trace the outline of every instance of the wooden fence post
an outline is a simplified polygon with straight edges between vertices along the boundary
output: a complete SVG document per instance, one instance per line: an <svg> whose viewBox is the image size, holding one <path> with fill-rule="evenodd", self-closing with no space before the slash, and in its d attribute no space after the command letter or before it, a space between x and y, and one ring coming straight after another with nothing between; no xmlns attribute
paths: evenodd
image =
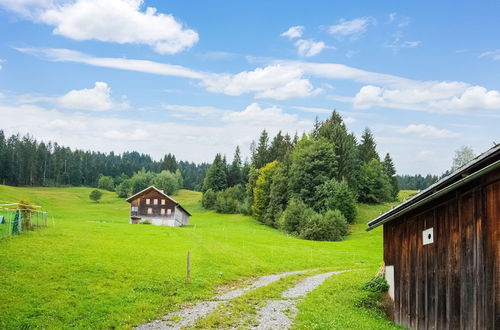
<svg viewBox="0 0 500 330"><path fill-rule="evenodd" d="M190 253L188 250L187 255L187 268L186 279L186 283L190 283L191 282L190 275Z"/></svg>

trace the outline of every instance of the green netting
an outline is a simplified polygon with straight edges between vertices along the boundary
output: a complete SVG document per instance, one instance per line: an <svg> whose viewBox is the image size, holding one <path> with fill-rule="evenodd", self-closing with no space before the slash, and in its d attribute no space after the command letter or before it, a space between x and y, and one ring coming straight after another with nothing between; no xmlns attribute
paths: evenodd
<svg viewBox="0 0 500 330"><path fill-rule="evenodd" d="M20 234L21 232L21 223L20 210L17 210L14 217L12 225L12 234Z"/></svg>

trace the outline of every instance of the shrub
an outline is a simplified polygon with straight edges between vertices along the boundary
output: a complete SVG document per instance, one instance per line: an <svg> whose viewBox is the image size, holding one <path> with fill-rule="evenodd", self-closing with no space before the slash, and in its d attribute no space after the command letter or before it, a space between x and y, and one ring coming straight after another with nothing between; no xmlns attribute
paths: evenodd
<svg viewBox="0 0 500 330"><path fill-rule="evenodd" d="M226 189L222 191L216 192L215 210L220 213L243 213L243 206L245 195L245 188L240 184L231 187Z"/></svg>
<svg viewBox="0 0 500 330"><path fill-rule="evenodd" d="M292 198L289 203L287 207L281 216L279 220L279 224L280 228L289 233L295 235L299 235L301 228L307 221L311 217L316 213L313 210L307 207L301 200L296 198Z"/></svg>
<svg viewBox="0 0 500 330"><path fill-rule="evenodd" d="M160 174L156 174L151 183L159 189L162 190L167 194L172 194L176 192L180 187L180 185L182 178L180 175L181 174L177 175L169 171L163 170Z"/></svg>
<svg viewBox="0 0 500 330"><path fill-rule="evenodd" d="M115 191L119 197L124 198L128 197L128 196L132 195L132 183L131 179L124 179L120 184L116 186Z"/></svg>
<svg viewBox="0 0 500 330"><path fill-rule="evenodd" d="M89 198L97 203L99 202L99 201L102 197L102 192L96 189L95 189L91 191L89 195Z"/></svg>
<svg viewBox="0 0 500 330"><path fill-rule="evenodd" d="M358 198L360 202L369 203L381 203L393 200L392 199L392 188L390 180L384 170L382 163L376 159L373 159L362 165L358 174L358 191L359 195Z"/></svg>
<svg viewBox="0 0 500 330"><path fill-rule="evenodd" d="M102 189L110 191L114 191L115 187L114 181L112 177L108 176L101 175L98 180L98 181L97 185L99 189Z"/></svg>
<svg viewBox="0 0 500 330"><path fill-rule="evenodd" d="M217 197L215 193L212 189L209 189L203 193L202 200L202 206L207 209L213 209L215 206L216 199Z"/></svg>
<svg viewBox="0 0 500 330"><path fill-rule="evenodd" d="M389 288L389 286L382 274L378 274L377 276L371 279L363 285L362 289L365 290L363 294L358 300L354 306L373 310L379 310L383 312L392 320L394 313L392 301L387 292Z"/></svg>
<svg viewBox="0 0 500 330"><path fill-rule="evenodd" d="M343 214L348 223L353 223L357 212L356 201L356 197L349 187L346 181L339 182L333 179L324 183L316 188L317 194L319 196L319 200L315 206L315 210L322 213L331 210L337 209Z"/></svg>
<svg viewBox="0 0 500 330"><path fill-rule="evenodd" d="M366 282L363 287L364 290L372 292L376 292L383 293L388 291L389 287L389 286L385 278L382 274L378 274L378 275Z"/></svg>
<svg viewBox="0 0 500 330"><path fill-rule="evenodd" d="M345 218L339 210L329 210L323 215L317 213L310 217L301 228L300 235L302 238L310 240L327 241L339 241L344 239L348 233L348 226Z"/></svg>
<svg viewBox="0 0 500 330"><path fill-rule="evenodd" d="M32 221L32 216L35 210L35 207L30 201L23 199L19 201L19 208L21 212L21 223L22 227L21 227L23 231L28 230L33 230L34 228Z"/></svg>

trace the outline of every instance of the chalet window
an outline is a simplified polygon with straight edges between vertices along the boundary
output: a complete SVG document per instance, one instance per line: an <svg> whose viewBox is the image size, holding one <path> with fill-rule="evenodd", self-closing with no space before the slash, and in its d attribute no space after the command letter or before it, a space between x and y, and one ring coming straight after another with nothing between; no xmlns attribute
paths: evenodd
<svg viewBox="0 0 500 330"><path fill-rule="evenodd" d="M150 199L146 199L146 204L149 205L150 203Z"/></svg>
<svg viewBox="0 0 500 330"><path fill-rule="evenodd" d="M171 209L167 209L167 215L171 215Z"/></svg>
<svg viewBox="0 0 500 330"><path fill-rule="evenodd" d="M161 215L164 215L165 214L165 210L163 207L161 210Z"/></svg>
<svg viewBox="0 0 500 330"><path fill-rule="evenodd" d="M152 208L148 208L147 213L148 214L152 214Z"/></svg>
<svg viewBox="0 0 500 330"><path fill-rule="evenodd" d="M138 207L136 206L132 206L131 209L132 212L137 212L138 211Z"/></svg>
<svg viewBox="0 0 500 330"><path fill-rule="evenodd" d="M165 199L162 199L161 201L161 205L165 205L166 202Z"/></svg>
<svg viewBox="0 0 500 330"><path fill-rule="evenodd" d="M158 205L158 199L154 199L154 205Z"/></svg>

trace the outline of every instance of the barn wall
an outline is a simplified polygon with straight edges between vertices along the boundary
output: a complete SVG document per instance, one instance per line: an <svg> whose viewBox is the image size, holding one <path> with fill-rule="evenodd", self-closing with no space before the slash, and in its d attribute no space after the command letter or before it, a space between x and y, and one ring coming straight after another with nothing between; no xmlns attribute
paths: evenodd
<svg viewBox="0 0 500 330"><path fill-rule="evenodd" d="M171 217L173 217L175 210L176 204L155 190L152 190L139 196L131 202L131 206L138 206L138 216L144 218L167 218L167 209L171 209ZM165 215L161 216L161 210L163 207L165 210ZM147 213L149 207L153 210L151 215ZM154 199L158 199L158 205L153 204ZM146 204L146 199L150 198L150 205ZM165 205L161 205L161 199L165 200Z"/></svg>
<svg viewBox="0 0 500 330"><path fill-rule="evenodd" d="M385 264L394 266L394 290L395 321L411 329L497 329L500 325L500 260L499 245L500 177L500 169L493 172L407 214L384 225L384 256ZM422 231L432 227L434 232L434 244L423 245Z"/></svg>

